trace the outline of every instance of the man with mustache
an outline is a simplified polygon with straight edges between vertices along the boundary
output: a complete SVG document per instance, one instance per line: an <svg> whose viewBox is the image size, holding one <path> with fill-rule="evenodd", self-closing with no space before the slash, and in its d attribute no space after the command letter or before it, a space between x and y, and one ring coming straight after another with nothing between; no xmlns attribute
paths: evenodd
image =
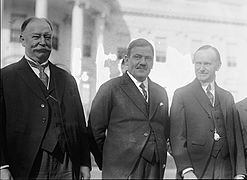
<svg viewBox="0 0 247 180"><path fill-rule="evenodd" d="M0 96L1 108L0 131L0 179L77 179L81 178L90 179L90 158L88 138L82 104L80 98L75 79L67 72L57 67L49 61L52 45L52 36L53 30L51 22L44 18L31 17L24 21L21 27L20 41L25 49L25 55L21 60L2 69L1 70L1 92Z"/></svg>
<svg viewBox="0 0 247 180"><path fill-rule="evenodd" d="M206 45L199 48L194 54L193 61L195 69L196 79L189 84L175 91L171 108L171 129L170 138L172 154L176 162L178 176L181 176L185 179L231 179L235 178L239 179L243 179L246 172L245 167L243 143L241 132L240 122L238 116L233 97L231 93L219 87L215 82L216 72L220 69L221 63L220 54L216 48L208 45Z"/></svg>
<svg viewBox="0 0 247 180"><path fill-rule="evenodd" d="M166 143L169 133L168 108L168 99L165 89L150 80L148 76L153 66L154 49L151 43L144 39L140 38L132 41L129 45L127 51L127 56L125 60L128 70L122 76L110 80L102 85L99 89L93 101L89 117L88 128L91 135L91 149L100 169L102 169L102 179L162 179L166 162L166 156L167 148Z"/></svg>

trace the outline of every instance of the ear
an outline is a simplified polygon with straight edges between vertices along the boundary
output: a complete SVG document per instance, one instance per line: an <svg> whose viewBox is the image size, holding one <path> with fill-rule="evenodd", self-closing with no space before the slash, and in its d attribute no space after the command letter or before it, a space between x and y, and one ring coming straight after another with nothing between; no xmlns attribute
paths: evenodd
<svg viewBox="0 0 247 180"><path fill-rule="evenodd" d="M19 39L23 47L25 47L25 40L22 34L21 34Z"/></svg>
<svg viewBox="0 0 247 180"><path fill-rule="evenodd" d="M125 55L123 61L124 59L124 64L128 63L128 59L129 60L127 55Z"/></svg>
<svg viewBox="0 0 247 180"><path fill-rule="evenodd" d="M216 69L216 71L219 71L220 67L221 67L221 63L218 63Z"/></svg>

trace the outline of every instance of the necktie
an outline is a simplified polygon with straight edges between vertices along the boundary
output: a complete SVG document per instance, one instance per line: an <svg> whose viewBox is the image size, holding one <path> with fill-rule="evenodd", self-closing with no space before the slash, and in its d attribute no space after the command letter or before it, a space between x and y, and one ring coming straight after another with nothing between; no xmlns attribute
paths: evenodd
<svg viewBox="0 0 247 180"><path fill-rule="evenodd" d="M140 85L141 90L142 88L143 95L145 100L147 101L147 91L145 90L145 86L142 82Z"/></svg>
<svg viewBox="0 0 247 180"><path fill-rule="evenodd" d="M43 65L39 64L40 63L35 63L32 61L28 61L31 66L38 69L39 71L39 77L40 79L47 88L48 84L48 77L49 79L48 75L44 72L45 69L48 65L48 63L47 63Z"/></svg>
<svg viewBox="0 0 247 180"><path fill-rule="evenodd" d="M214 104L214 97L212 93L211 92L211 85L209 84L206 89L206 93L212 105Z"/></svg>

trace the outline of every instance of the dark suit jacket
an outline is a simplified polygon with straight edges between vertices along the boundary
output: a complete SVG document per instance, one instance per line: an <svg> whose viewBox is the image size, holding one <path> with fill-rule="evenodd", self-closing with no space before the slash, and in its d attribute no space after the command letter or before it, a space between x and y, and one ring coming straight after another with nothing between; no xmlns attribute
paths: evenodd
<svg viewBox="0 0 247 180"><path fill-rule="evenodd" d="M170 137L172 152L177 168L178 173L181 175L182 170L189 167L192 167L197 177L200 179L210 156L214 141L213 139L214 125L208 104L210 103L209 99L202 88L199 81L196 78L193 82L184 87L177 89L174 94L171 109L171 132ZM226 135L229 148L231 162L233 173L233 177L237 174L245 174L245 166L243 156L243 144L240 124L233 98L231 94L216 85L215 87L217 95L218 95L221 107L224 117L224 123L226 130Z"/></svg>
<svg viewBox="0 0 247 180"><path fill-rule="evenodd" d="M38 152L47 127L47 121L42 121L48 118L48 106L46 98L42 92L38 83L39 79L34 73L27 63L25 58L23 58L18 62L1 69L1 94L0 98L1 102L0 141L0 165L10 165L11 172L14 178L21 177L27 179L29 175L32 165ZM62 129L65 135L65 139L69 155L76 170L78 170L79 165L85 165L90 167L90 159L88 139L85 124L84 114L76 83L73 77L68 73L49 62L50 72L50 77L54 81L57 98L59 102L61 113L60 123L62 123Z"/></svg>
<svg viewBox="0 0 247 180"><path fill-rule="evenodd" d="M130 174L139 157L148 138L149 130L150 132L149 121L154 131L157 143L158 152L160 163L160 168L164 168L161 166L166 163L166 153L167 149L166 144L167 138L169 134L168 107L168 100L166 92L162 87L149 80L149 113L147 112L144 98L129 76L126 73L122 76L111 80L103 84L99 89L96 96L93 101L89 119L89 131L91 131L94 139L98 148L98 153L94 156L100 158L98 162L101 162L103 156L103 169L102 174L103 178L127 178Z"/></svg>
<svg viewBox="0 0 247 180"><path fill-rule="evenodd" d="M237 109L239 113L241 123L242 127L242 131L243 137L245 148L245 156L247 156L247 99L246 97L245 99L237 103L236 104ZM246 158L246 166L247 164L247 157Z"/></svg>

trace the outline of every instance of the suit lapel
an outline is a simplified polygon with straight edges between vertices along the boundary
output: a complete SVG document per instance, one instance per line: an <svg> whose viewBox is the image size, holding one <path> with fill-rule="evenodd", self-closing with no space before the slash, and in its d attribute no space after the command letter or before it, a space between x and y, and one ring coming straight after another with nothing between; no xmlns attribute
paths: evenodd
<svg viewBox="0 0 247 180"><path fill-rule="evenodd" d="M53 85L49 90L49 91L53 91L55 89L56 94L56 98L58 99L60 105L62 97L64 91L65 85L64 79L63 81L62 79L64 78L60 78L64 75L58 72L57 67L50 62L49 61L50 73L50 78L52 78L53 84Z"/></svg>
<svg viewBox="0 0 247 180"><path fill-rule="evenodd" d="M198 102L203 108L207 114L211 117L210 104L211 106L209 98L207 96L201 86L200 82L196 79L192 82L192 90L194 95Z"/></svg>
<svg viewBox="0 0 247 180"><path fill-rule="evenodd" d="M39 80L39 79L32 70L30 66L28 65L27 61L24 57L17 63L19 63L18 65L17 72L19 75L30 89L33 93L37 95L37 97L42 98L40 99L45 100L45 96L40 87Z"/></svg>
<svg viewBox="0 0 247 180"><path fill-rule="evenodd" d="M223 93L219 87L218 87L216 83L215 84L215 91L218 96L220 104L220 105L224 118L225 126L227 123L226 124L227 117L226 119L227 115L226 117L227 113L227 101L226 103L227 97L224 96L224 91Z"/></svg>
<svg viewBox="0 0 247 180"><path fill-rule="evenodd" d="M153 117L158 106L160 102L160 99L158 95L159 95L159 92L156 91L155 85L149 78L149 83L148 81L149 89L148 87L149 91L149 120L153 118L151 117Z"/></svg>
<svg viewBox="0 0 247 180"><path fill-rule="evenodd" d="M120 86L127 95L132 101L143 113L147 118L148 116L148 115L146 107L147 104L141 93L136 86L129 76L128 76L126 72L123 76L122 75L123 80L120 85Z"/></svg>

